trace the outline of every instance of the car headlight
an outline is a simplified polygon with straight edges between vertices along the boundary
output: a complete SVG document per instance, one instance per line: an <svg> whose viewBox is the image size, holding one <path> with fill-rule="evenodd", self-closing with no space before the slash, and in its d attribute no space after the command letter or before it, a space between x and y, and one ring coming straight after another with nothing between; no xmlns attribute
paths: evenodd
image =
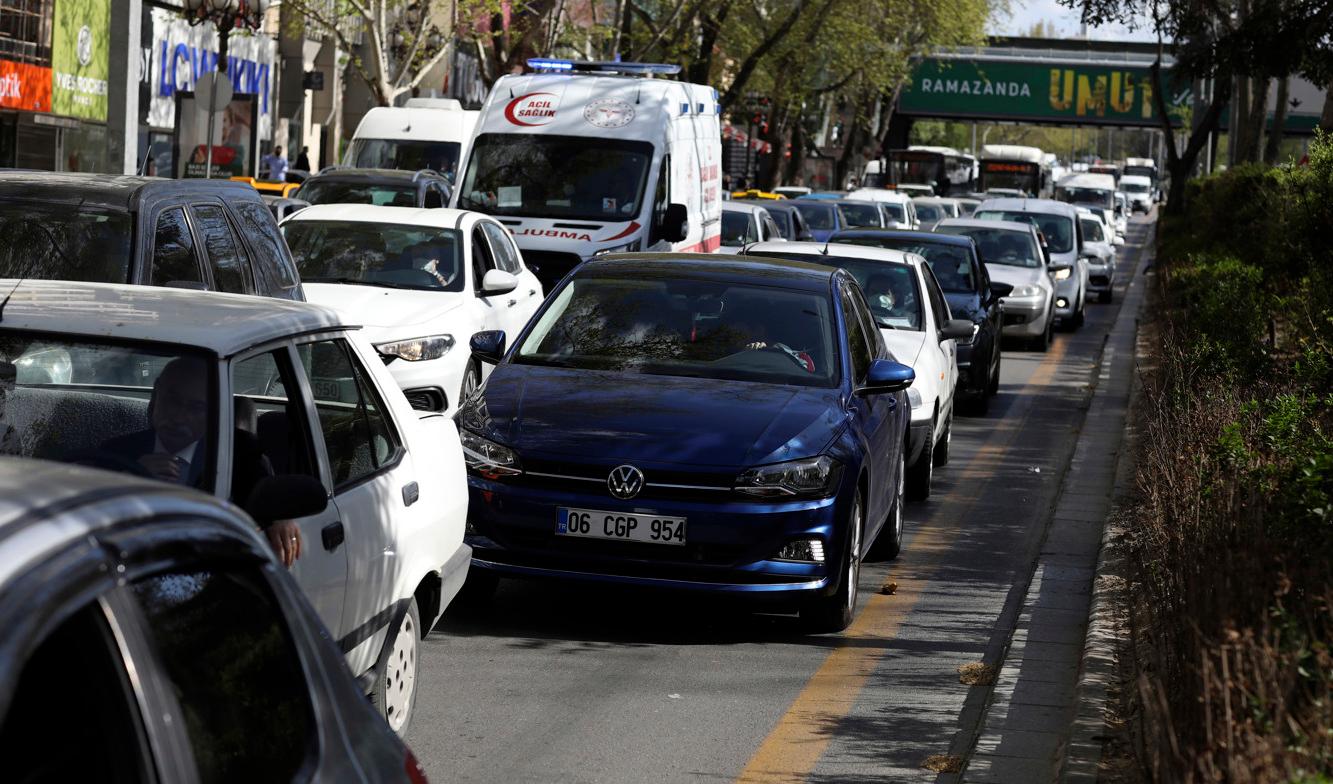
<svg viewBox="0 0 1333 784"><path fill-rule="evenodd" d="M638 239L624 245L601 249L595 252L593 256L599 256L618 253L632 252L636 252L640 250L640 243Z"/></svg>
<svg viewBox="0 0 1333 784"><path fill-rule="evenodd" d="M1029 284L1017 287L1009 296L1018 298L1027 297L1033 297L1041 295L1041 290L1039 286Z"/></svg>
<svg viewBox="0 0 1333 784"><path fill-rule="evenodd" d="M914 387L910 387L907 391L909 401L911 409L915 410L920 408L922 406L923 400L919 391Z"/></svg>
<svg viewBox="0 0 1333 784"><path fill-rule="evenodd" d="M500 477L521 474L522 470L516 453L511 449L482 437L466 429L459 431L463 454L468 469L487 479L496 479Z"/></svg>
<svg viewBox="0 0 1333 784"><path fill-rule="evenodd" d="M841 465L830 457L822 455L817 457L808 458L752 468L741 473L736 480L735 490L743 494L769 498L824 497L832 493L838 482L841 472Z"/></svg>
<svg viewBox="0 0 1333 784"><path fill-rule="evenodd" d="M382 355L396 357L411 362L437 359L445 355L456 344L454 339L451 335L443 334L377 344L373 347Z"/></svg>
<svg viewBox="0 0 1333 784"><path fill-rule="evenodd" d="M1058 281L1068 279L1072 273L1072 268L1067 267L1054 271L1052 275L1053 280Z"/></svg>

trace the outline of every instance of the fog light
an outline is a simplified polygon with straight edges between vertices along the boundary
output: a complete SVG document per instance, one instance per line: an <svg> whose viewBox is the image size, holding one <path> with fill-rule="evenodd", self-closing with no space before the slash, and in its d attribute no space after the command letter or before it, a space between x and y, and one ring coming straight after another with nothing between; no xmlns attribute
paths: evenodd
<svg viewBox="0 0 1333 784"><path fill-rule="evenodd" d="M776 557L777 560L797 561L823 563L825 559L823 542L818 538L794 540L782 548Z"/></svg>
<svg viewBox="0 0 1333 784"><path fill-rule="evenodd" d="M1057 308L1064 308L1068 306L1068 300L1064 298L1057 298L1056 303Z"/></svg>

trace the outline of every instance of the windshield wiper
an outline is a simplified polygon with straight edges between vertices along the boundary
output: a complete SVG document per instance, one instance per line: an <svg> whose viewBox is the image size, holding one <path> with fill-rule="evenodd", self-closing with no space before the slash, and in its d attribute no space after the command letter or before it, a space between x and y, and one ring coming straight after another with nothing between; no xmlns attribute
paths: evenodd
<svg viewBox="0 0 1333 784"><path fill-rule="evenodd" d="M359 279L348 277L305 277L301 280L305 282L318 283L332 283L376 286L397 289L422 289L427 288L381 281Z"/></svg>

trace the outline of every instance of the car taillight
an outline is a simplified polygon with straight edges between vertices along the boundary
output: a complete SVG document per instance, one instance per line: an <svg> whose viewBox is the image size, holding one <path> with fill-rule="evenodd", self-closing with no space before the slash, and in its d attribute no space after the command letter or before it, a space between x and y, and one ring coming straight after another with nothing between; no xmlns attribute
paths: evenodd
<svg viewBox="0 0 1333 784"><path fill-rule="evenodd" d="M410 749L407 749L404 763L404 767L408 780L412 784L428 784L428 779L422 767L413 754Z"/></svg>

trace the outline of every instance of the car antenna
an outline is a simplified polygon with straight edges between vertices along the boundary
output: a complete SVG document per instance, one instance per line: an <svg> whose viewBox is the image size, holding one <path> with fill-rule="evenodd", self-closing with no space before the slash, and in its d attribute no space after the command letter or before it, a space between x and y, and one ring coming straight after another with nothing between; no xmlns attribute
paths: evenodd
<svg viewBox="0 0 1333 784"><path fill-rule="evenodd" d="M24 276L19 278L10 290L0 302L0 321L3 321L3 313L4 309L17 289L26 279L26 271Z"/></svg>
<svg viewBox="0 0 1333 784"><path fill-rule="evenodd" d="M823 256L824 254L826 257L829 253L829 241L826 240L825 244L821 252Z"/></svg>

